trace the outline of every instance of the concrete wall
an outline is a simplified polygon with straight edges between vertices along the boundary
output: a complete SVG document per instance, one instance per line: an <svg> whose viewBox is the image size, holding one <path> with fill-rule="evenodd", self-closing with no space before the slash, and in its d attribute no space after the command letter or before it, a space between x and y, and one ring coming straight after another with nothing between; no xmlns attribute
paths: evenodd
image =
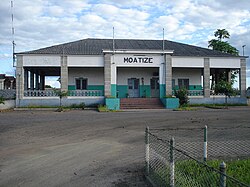
<svg viewBox="0 0 250 187"><path fill-rule="evenodd" d="M11 108L15 108L15 100L6 100L5 99L4 104L0 104L0 110L11 109Z"/></svg>
<svg viewBox="0 0 250 187"><path fill-rule="evenodd" d="M189 98L189 103L192 104L224 104L225 102L225 97L214 97L206 98L200 97L202 98ZM247 100L246 98L238 97L230 97L232 98L228 98L228 103L231 104L247 104Z"/></svg>
<svg viewBox="0 0 250 187"><path fill-rule="evenodd" d="M84 56L76 55L74 56L68 56L68 67L104 67L104 58L102 55L96 56L92 55L90 56L86 55Z"/></svg>
<svg viewBox="0 0 250 187"><path fill-rule="evenodd" d="M187 67L200 68L204 67L204 57L178 57L174 56L172 59L172 67ZM206 57L210 59L210 67L213 68L240 68L240 58L230 58L220 57L214 58L216 57L210 57L212 58Z"/></svg>
<svg viewBox="0 0 250 187"><path fill-rule="evenodd" d="M23 58L23 66L34 67L60 67L60 55L24 55Z"/></svg>
<svg viewBox="0 0 250 187"><path fill-rule="evenodd" d="M142 76L144 79L144 85L150 85L150 80L153 76L154 71L155 72L159 72L159 68L136 68L130 67L132 68L118 68L117 75L118 78L117 85L128 85L128 78L139 78L140 80L140 85L142 84L141 81Z"/></svg>
<svg viewBox="0 0 250 187"><path fill-rule="evenodd" d="M185 68L173 68L173 75L172 79L175 79L175 85L178 85L178 79L189 79L189 84L192 85L199 85L203 84L201 82L202 69L198 69L197 67L197 69Z"/></svg>
<svg viewBox="0 0 250 187"><path fill-rule="evenodd" d="M60 106L60 101L59 97L53 97L49 98L29 98L20 100L20 107L39 106L47 106L56 107ZM69 106L73 104L79 104L84 102L86 106L93 105L104 104L104 97L70 97L66 98L62 98L62 105L65 106Z"/></svg>
<svg viewBox="0 0 250 187"><path fill-rule="evenodd" d="M71 85L75 85L75 79L78 78L88 78L88 84L91 85L104 85L104 68L69 68L68 71L69 71L69 75L68 84Z"/></svg>

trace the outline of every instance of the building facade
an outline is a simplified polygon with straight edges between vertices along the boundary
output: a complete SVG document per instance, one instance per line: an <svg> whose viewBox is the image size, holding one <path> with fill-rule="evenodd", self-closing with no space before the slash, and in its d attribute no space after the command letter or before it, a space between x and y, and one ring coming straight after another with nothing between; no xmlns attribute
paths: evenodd
<svg viewBox="0 0 250 187"><path fill-rule="evenodd" d="M16 76L17 80L17 95L16 100L17 106L40 105L58 105L58 97L54 91L45 89L45 78L49 76L60 76L61 91L67 92L68 96L63 98L64 105L77 104L83 102L88 105L95 104L105 104L105 98L162 98L172 95L174 90L184 87L189 91L190 103L219 103L224 102L224 98L213 94L213 85L219 81L219 75L224 71L230 81L232 71L239 71L239 96L230 98L230 102L237 103L246 103L246 57L232 55L195 46L169 41L155 40L139 40L117 39L114 41L111 39L87 39L16 54L17 58Z"/></svg>

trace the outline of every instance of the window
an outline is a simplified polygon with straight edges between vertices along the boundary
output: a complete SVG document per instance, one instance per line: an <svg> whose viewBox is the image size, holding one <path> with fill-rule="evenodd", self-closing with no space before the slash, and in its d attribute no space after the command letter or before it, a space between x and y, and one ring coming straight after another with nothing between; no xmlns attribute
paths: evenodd
<svg viewBox="0 0 250 187"><path fill-rule="evenodd" d="M188 90L189 88L189 79L178 79L178 83L179 89L184 88Z"/></svg>
<svg viewBox="0 0 250 187"><path fill-rule="evenodd" d="M87 79L81 78L77 78L76 80L75 78L76 84L76 89L79 90L86 90L87 88Z"/></svg>

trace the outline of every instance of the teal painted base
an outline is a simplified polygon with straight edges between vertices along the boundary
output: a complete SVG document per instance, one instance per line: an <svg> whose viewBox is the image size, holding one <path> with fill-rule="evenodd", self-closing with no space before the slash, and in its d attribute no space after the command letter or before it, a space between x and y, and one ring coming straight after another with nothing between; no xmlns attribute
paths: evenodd
<svg viewBox="0 0 250 187"><path fill-rule="evenodd" d="M177 98L161 98L161 100L166 109L174 109L179 108L179 99Z"/></svg>
<svg viewBox="0 0 250 187"><path fill-rule="evenodd" d="M104 85L88 85L87 88L87 90L102 90L104 93ZM68 85L68 90L76 90L76 86L74 85Z"/></svg>
<svg viewBox="0 0 250 187"><path fill-rule="evenodd" d="M75 85L68 85L68 90L76 90L76 89Z"/></svg>
<svg viewBox="0 0 250 187"><path fill-rule="evenodd" d="M111 96L113 97L117 97L117 85L115 84L111 84Z"/></svg>
<svg viewBox="0 0 250 187"><path fill-rule="evenodd" d="M147 98L151 97L151 89L150 85L140 85L140 97L146 97Z"/></svg>
<svg viewBox="0 0 250 187"><path fill-rule="evenodd" d="M126 98L127 97L128 89L128 85L117 85L117 88L118 98Z"/></svg>
<svg viewBox="0 0 250 187"><path fill-rule="evenodd" d="M105 102L106 106L109 110L119 110L120 108L120 99L118 98L105 98Z"/></svg>
<svg viewBox="0 0 250 187"><path fill-rule="evenodd" d="M201 85L189 85L189 89L187 90L202 90L203 89ZM179 90L179 85L178 87L177 85L172 88L174 90Z"/></svg>
<svg viewBox="0 0 250 187"><path fill-rule="evenodd" d="M160 98L164 98L166 95L166 90L165 92L166 87L165 84L161 84L159 85L160 87L159 86L160 92Z"/></svg>
<svg viewBox="0 0 250 187"><path fill-rule="evenodd" d="M128 92L128 85L118 85L116 86L117 90L117 97L120 98L126 98L128 95L127 96ZM140 93L139 97L147 97L147 98L151 97L151 90L150 85L140 85L139 92L140 90L139 95Z"/></svg>

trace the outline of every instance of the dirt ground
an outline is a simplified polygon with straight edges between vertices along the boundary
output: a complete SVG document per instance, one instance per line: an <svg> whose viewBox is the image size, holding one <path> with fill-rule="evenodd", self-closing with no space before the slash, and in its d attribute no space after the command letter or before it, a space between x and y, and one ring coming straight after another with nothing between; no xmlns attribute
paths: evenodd
<svg viewBox="0 0 250 187"><path fill-rule="evenodd" d="M232 127L239 126L250 127L250 107L232 107L227 110L209 109L203 109L196 111L145 110L120 112L100 113L89 110L78 110L62 112L46 111L13 111L0 113L0 186L98 186L107 187L111 186L118 187L137 186L142 187L147 186L143 178L144 156L144 133L146 125L151 128L182 127L204 127L205 124L209 127ZM242 136L238 137L244 140L246 137Z"/></svg>

